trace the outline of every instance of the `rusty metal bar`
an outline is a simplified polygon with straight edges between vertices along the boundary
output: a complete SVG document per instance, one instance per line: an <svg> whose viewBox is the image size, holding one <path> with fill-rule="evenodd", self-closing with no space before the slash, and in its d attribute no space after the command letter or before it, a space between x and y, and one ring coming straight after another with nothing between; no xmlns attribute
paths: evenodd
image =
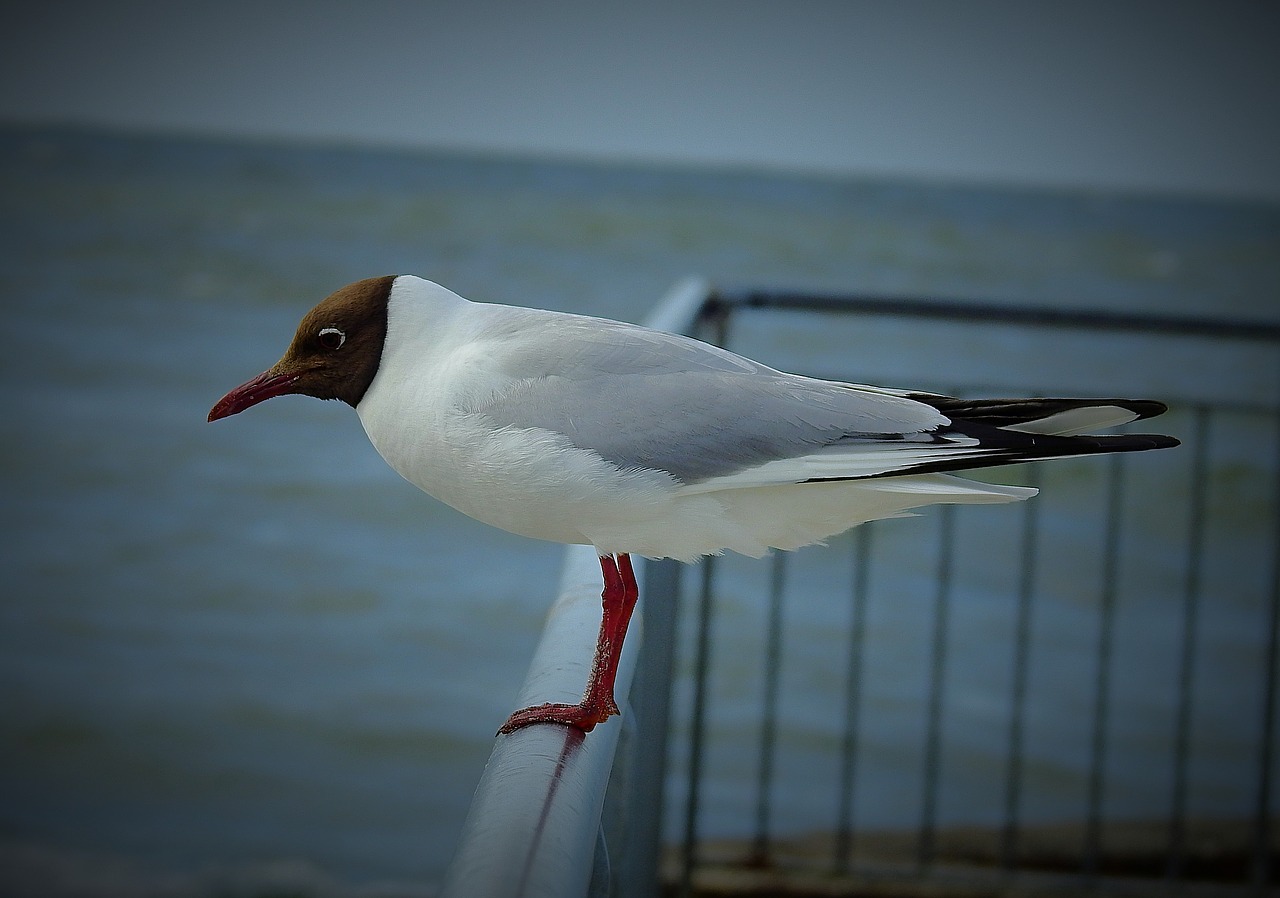
<svg viewBox="0 0 1280 898"><path fill-rule="evenodd" d="M1005 779L1004 817L1001 840L1001 863L1006 873L1017 867L1021 818L1022 780L1025 755L1025 725L1031 642L1031 628L1038 563L1041 502L1029 501L1023 505L1022 560L1016 612L1008 742L1008 757ZM1041 479L1040 468L1028 465L1027 486L1040 488Z"/></svg>
<svg viewBox="0 0 1280 898"><path fill-rule="evenodd" d="M838 875L848 874L852 868L854 841L855 800L859 745L859 736L863 688L862 677L866 624L866 612L873 525L867 524L856 529L854 538L850 645L845 686L845 715L842 740L840 784L837 792L838 806L834 853L834 870Z"/></svg>
<svg viewBox="0 0 1280 898"><path fill-rule="evenodd" d="M936 850L937 802L941 770L942 726L948 645L955 530L955 508L951 505L943 505L939 517L939 540L936 589L934 603L934 625L931 650L929 689L927 703L925 756L923 766L922 806L916 865L923 871L933 863Z"/></svg>
<svg viewBox="0 0 1280 898"><path fill-rule="evenodd" d="M1172 788L1166 875L1172 881L1184 876L1188 786L1188 770L1190 762L1192 712L1200 597L1202 586L1202 562L1205 552L1205 512L1209 470L1210 409L1206 406L1196 408L1191 474L1186 573L1183 600L1182 629L1179 653L1178 699L1174 738L1174 772Z"/></svg>
<svg viewBox="0 0 1280 898"><path fill-rule="evenodd" d="M763 866L770 862L770 834L771 800L777 739L778 694L781 672L783 614L786 556L780 552L774 554L770 560L769 610L766 626L761 728L756 787L755 830L750 857L751 864Z"/></svg>

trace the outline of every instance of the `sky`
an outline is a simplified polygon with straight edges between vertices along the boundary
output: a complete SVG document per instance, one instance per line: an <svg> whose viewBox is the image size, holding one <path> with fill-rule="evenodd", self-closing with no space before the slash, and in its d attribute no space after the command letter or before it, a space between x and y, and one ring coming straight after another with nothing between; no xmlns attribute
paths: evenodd
<svg viewBox="0 0 1280 898"><path fill-rule="evenodd" d="M1174 193L1280 202L1280 5L1258 2L854 2L545 2L218 2L44 2L8 3L0 43L0 121L68 123L237 137L280 138L651 162L741 166L941 181Z"/></svg>

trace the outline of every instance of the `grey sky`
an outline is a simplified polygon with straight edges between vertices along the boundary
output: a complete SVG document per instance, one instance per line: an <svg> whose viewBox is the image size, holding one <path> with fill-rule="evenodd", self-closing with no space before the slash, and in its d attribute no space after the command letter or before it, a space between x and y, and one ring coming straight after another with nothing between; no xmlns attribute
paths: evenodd
<svg viewBox="0 0 1280 898"><path fill-rule="evenodd" d="M776 2L519 3L472 0L468 3L134 2L8 4L0 47L0 120L73 122L238 135L299 137L370 143L793 168L938 179L1189 192L1280 200L1280 7L1268 3Z"/></svg>

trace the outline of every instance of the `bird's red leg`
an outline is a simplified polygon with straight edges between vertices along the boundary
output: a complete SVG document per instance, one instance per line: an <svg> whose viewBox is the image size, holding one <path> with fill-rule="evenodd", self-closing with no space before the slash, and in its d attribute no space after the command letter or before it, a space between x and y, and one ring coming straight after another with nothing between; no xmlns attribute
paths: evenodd
<svg viewBox="0 0 1280 898"><path fill-rule="evenodd" d="M619 713L613 694L619 660L626 633L639 593L630 558L626 553L613 556L600 556L604 582L601 624L591 671L583 698L577 705L547 703L514 712L498 732L505 735L533 723L557 723L572 726L588 732L611 716Z"/></svg>

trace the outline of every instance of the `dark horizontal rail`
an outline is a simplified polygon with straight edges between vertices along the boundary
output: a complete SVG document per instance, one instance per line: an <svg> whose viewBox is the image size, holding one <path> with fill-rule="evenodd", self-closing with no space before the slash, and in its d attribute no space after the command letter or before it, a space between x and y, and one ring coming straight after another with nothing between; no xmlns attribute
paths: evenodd
<svg viewBox="0 0 1280 898"><path fill-rule="evenodd" d="M772 308L843 313L867 313L976 322L1079 329L1098 329L1273 342L1280 342L1280 322L1238 319L1232 320L1081 309L1040 308L985 302L862 295L818 294L750 289L746 290L717 290L702 310L704 317L714 317L735 308Z"/></svg>

